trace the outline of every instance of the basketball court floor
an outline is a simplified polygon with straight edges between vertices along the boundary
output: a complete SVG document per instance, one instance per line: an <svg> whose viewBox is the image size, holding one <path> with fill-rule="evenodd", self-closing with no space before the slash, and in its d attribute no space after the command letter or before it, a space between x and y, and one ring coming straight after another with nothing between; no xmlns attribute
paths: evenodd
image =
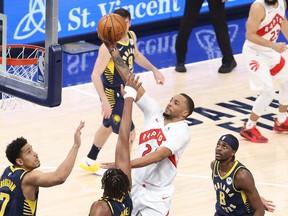
<svg viewBox="0 0 288 216"><path fill-rule="evenodd" d="M175 56L174 46L176 32L171 32L139 38L139 48L161 71L167 77L164 86L156 86L152 73L148 72L140 74L143 85L149 94L157 100L164 109L173 95L182 92L189 94L194 99L196 107L195 111L188 120L192 137L191 142L183 154L178 165L178 174L174 182L175 188L170 215L175 216L193 215L198 216L214 215L215 193L211 178L210 162L215 158L215 146L220 136L229 133L234 135L240 140L240 147L235 157L249 168L253 175L259 192L262 196L273 201L277 207L275 213L266 213L266 215L286 216L288 212L287 208L288 198L288 158L288 134L279 134L270 130L273 126L273 116L277 111L277 96L267 111L266 115L261 118L259 128L270 141L266 144L257 144L246 141L238 133L249 114L257 93L249 91L248 74L243 65L241 50L245 35L243 21L236 20L229 22L230 29L235 31L231 38L233 48L238 65L234 71L228 74L218 74L217 70L221 64L220 53L211 26L198 27L191 36L187 68L187 73L178 73L174 72ZM79 168L79 163L89 150L96 130L101 123L101 105L97 93L89 79L97 53L85 53L77 56L64 55L64 85L61 106L52 108L47 108L20 101L14 109L0 110L0 131L1 135L0 156L0 173L9 164L5 156L5 146L14 139L21 136L25 137L39 155L41 165L39 169L45 172L55 170L65 157L73 144L73 134L82 119L86 125L82 133L82 145L79 151L75 166L71 175L63 185L50 188L40 188L37 214L43 216L68 216L88 215L91 203L102 196L100 176L88 173ZM98 158L98 162L109 162L113 161L117 135L112 135L102 150ZM136 133L139 135L145 121L138 107L134 105L133 116L136 127ZM137 143L136 139L132 151L132 158L136 156ZM136 68L136 72L141 70Z"/></svg>

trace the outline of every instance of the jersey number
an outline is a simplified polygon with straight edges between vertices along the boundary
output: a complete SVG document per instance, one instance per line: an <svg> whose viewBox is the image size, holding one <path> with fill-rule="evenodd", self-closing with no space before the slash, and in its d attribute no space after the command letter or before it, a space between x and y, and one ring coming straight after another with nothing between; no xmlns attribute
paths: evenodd
<svg viewBox="0 0 288 216"><path fill-rule="evenodd" d="M221 191L220 190L219 197L220 204L225 206L226 204L225 197L225 193Z"/></svg>
<svg viewBox="0 0 288 216"><path fill-rule="evenodd" d="M2 205L0 211L0 216L4 216L5 209L10 199L10 195L5 193L0 193L0 201L2 201Z"/></svg>
<svg viewBox="0 0 288 216"><path fill-rule="evenodd" d="M272 41L276 40L279 34L280 30L275 30L277 31L272 31L271 34L272 35L270 39L270 41Z"/></svg>
<svg viewBox="0 0 288 216"><path fill-rule="evenodd" d="M144 152L143 150L142 157L151 152L152 148L149 144L147 144L145 145L146 149Z"/></svg>
<svg viewBox="0 0 288 216"><path fill-rule="evenodd" d="M133 66L134 60L132 56L128 56L128 64L130 72L132 69L133 71L134 64Z"/></svg>

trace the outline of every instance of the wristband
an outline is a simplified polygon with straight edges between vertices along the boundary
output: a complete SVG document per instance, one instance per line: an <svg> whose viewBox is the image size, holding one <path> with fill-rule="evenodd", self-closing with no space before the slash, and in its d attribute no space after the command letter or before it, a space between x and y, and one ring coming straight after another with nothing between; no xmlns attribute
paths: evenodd
<svg viewBox="0 0 288 216"><path fill-rule="evenodd" d="M128 97L132 97L134 101L137 95L137 91L133 88L129 86L125 86L124 91L126 92L123 96L124 99Z"/></svg>
<svg viewBox="0 0 288 216"><path fill-rule="evenodd" d="M109 53L113 53L112 52L117 50L117 47L114 47L116 48L111 48L113 49L109 50Z"/></svg>

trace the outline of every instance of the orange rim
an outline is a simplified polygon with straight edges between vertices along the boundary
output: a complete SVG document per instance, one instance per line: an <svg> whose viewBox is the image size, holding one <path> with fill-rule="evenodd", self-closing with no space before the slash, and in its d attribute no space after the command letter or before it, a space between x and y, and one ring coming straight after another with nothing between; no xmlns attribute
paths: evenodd
<svg viewBox="0 0 288 216"><path fill-rule="evenodd" d="M28 65L37 64L38 62L38 58L21 59L13 58L6 58L6 64L9 65L16 65L14 66L21 65ZM25 47L25 49L30 49L35 50L37 49L43 52L45 52L45 48L40 46L25 44L10 44L6 45L7 48L5 49L12 48L21 48ZM2 64L2 57L0 57L0 64ZM0 50L2 50L2 45L0 45Z"/></svg>

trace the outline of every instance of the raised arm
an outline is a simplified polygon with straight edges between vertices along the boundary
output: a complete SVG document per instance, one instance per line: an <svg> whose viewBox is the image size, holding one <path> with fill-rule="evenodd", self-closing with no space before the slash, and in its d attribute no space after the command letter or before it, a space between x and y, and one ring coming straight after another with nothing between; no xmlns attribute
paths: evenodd
<svg viewBox="0 0 288 216"><path fill-rule="evenodd" d="M120 126L118 138L116 146L115 155L115 167L122 170L128 177L130 181L131 185L132 184L131 175L130 152L129 145L129 138L131 126L132 107L134 99L135 99L137 92L137 91L141 85L142 84L138 82L138 76L135 80L135 75L131 74L128 77L124 91L122 85L122 91L124 99L124 107L122 115L122 118Z"/></svg>
<svg viewBox="0 0 288 216"><path fill-rule="evenodd" d="M116 46L116 43L112 44L109 43L102 39L101 38L99 34L98 36L103 42L106 46L115 64L115 66L117 69L124 82L127 82L130 72L129 68L128 67L124 62L120 55L119 51ZM135 101L139 100L143 95L145 92L145 90L141 85L137 91L137 95Z"/></svg>
<svg viewBox="0 0 288 216"><path fill-rule="evenodd" d="M77 129L74 134L74 143L70 151L64 161L59 165L57 169L53 172L44 173L38 170L34 170L25 175L24 180L23 178L22 186L26 187L49 187L57 185L64 183L70 174L74 166L75 161L77 156L78 150L81 144L81 130L85 125L85 123L81 121ZM52 159L53 155L51 155ZM22 190L25 191L25 189Z"/></svg>

